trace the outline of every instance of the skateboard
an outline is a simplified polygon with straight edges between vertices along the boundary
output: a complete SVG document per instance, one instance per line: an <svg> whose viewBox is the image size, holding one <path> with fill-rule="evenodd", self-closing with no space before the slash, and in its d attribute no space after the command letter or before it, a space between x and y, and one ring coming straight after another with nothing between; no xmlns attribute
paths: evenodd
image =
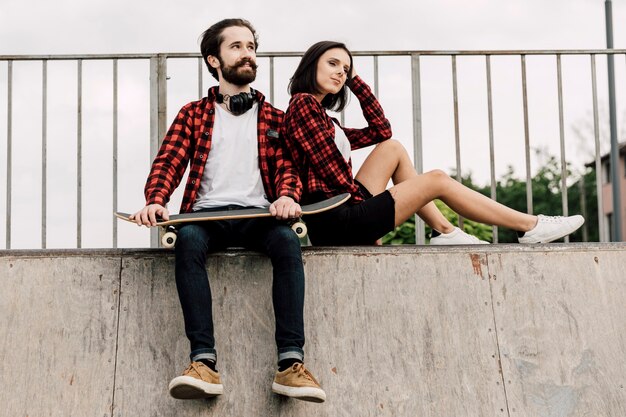
<svg viewBox="0 0 626 417"><path fill-rule="evenodd" d="M167 248L175 247L177 227L182 224L196 222L255 218L272 217L268 208L241 208L241 209L219 210L221 211L188 213L169 216L169 220L165 221L158 221L156 225L163 228L165 232L161 239L162 245ZM316 214L335 208L349 200L351 194L345 193L325 200L312 204L301 206L302 212L301 216ZM307 233L307 228L301 217L291 223L291 228L299 238L305 237ZM115 216L119 219L135 223L129 218L131 214L116 211Z"/></svg>

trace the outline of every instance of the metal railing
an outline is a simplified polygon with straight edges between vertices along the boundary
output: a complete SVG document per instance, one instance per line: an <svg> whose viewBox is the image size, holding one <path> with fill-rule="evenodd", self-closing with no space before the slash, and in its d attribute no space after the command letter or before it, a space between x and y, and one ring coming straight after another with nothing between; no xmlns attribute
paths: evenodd
<svg viewBox="0 0 626 417"><path fill-rule="evenodd" d="M423 81L420 66L424 57L441 56L450 58L452 81L456 176L459 181L462 173L461 144L461 132L459 122L459 97L457 85L458 74L457 57L475 56L484 58L486 82L491 198L496 199L496 189L491 59L495 56L518 56L521 73L527 212L533 214L533 203L527 74L527 56L554 56L556 61L556 71L558 98L562 212L568 215L567 173L563 110L562 57L568 55L588 56L591 74L593 116L596 178L597 187L600 241L607 241L606 231L602 223L603 206L602 197L600 134L598 115L598 95L596 62L598 56L619 55L626 57L626 50L524 50L520 51L362 51L352 52L355 57L371 57L373 67L373 87L375 94L379 95L379 58L404 56L410 58L414 161L416 170L423 173L422 92ZM6 63L7 69L6 88L7 92L6 137L6 248L10 249L12 245L11 231L13 218L11 185L14 173L12 164L14 107L13 95L14 61L41 61L42 99L41 107L42 115L41 147L42 157L41 200L41 248L47 248L47 196L48 98L48 61L75 61L77 66L76 129L77 168L76 183L77 215L76 224L76 248L82 247L83 211L82 203L83 179L82 145L83 141L83 62L97 60L111 61L113 74L112 91L112 185L112 211L118 211L118 96L118 61L135 60L149 61L150 69L150 158L154 157L167 126L167 62L171 59L197 59L197 76L198 96L202 97L204 90L203 83L204 63L199 53L162 53L156 54L50 55L0 55L0 63ZM259 53L257 57L269 60L269 102L275 102L275 65L277 60L302 56L300 52L278 52L274 53ZM424 223L417 217L416 230L416 243L425 244ZM117 222L113 221L112 232L113 248L118 246ZM151 233L151 246L158 246L157 233ZM493 227L494 238L497 243L497 228Z"/></svg>

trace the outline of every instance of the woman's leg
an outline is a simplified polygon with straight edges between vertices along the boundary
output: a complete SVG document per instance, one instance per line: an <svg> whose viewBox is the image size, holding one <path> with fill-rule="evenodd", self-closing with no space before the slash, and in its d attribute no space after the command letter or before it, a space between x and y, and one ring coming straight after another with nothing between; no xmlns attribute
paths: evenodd
<svg viewBox="0 0 626 417"><path fill-rule="evenodd" d="M478 222L505 227L515 230L525 232L530 230L537 224L537 217L511 209L463 185L450 177L444 172L440 170L434 170L424 174L416 176L400 183L391 188L390 191L395 201L395 219L396 225L401 224L415 212L433 200L438 198L442 200L456 212L467 218Z"/></svg>
<svg viewBox="0 0 626 417"><path fill-rule="evenodd" d="M355 178L362 184L374 195L376 195L386 190L390 178L395 185L418 176L408 155L402 144L395 140L390 139L377 145L364 162ZM449 233L454 230L454 226L447 220L431 200L426 205L415 211L426 223L434 229L442 233Z"/></svg>

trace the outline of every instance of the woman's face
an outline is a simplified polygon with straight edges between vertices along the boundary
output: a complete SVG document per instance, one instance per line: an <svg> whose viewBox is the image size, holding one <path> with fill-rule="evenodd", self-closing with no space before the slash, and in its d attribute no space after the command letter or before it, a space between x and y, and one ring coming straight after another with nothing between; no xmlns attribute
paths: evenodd
<svg viewBox="0 0 626 417"><path fill-rule="evenodd" d="M345 83L350 69L350 56L343 48L334 48L328 50L320 56L317 65L316 81L319 92L315 95L320 102L328 94L337 94L341 89Z"/></svg>

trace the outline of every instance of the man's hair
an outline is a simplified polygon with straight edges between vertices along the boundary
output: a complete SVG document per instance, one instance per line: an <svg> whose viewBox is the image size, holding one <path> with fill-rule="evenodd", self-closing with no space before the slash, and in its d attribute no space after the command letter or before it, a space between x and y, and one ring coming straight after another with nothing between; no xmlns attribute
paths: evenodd
<svg viewBox="0 0 626 417"><path fill-rule="evenodd" d="M298 93L305 93L316 94L320 93L319 87L317 83L317 67L319 59L326 51L336 48L340 48L346 51L350 58L350 67L347 74L348 81L352 71L353 59L351 54L345 44L333 41L322 41L313 45L306 51L289 83L289 92L292 96ZM327 94L323 99L321 103L324 108L339 112L343 110L347 104L349 95L348 90L344 84L341 89L337 94Z"/></svg>
<svg viewBox="0 0 626 417"><path fill-rule="evenodd" d="M238 26L248 28L253 35L255 44L255 52L258 47L258 36L253 26L246 20L238 18L234 18L232 19L225 19L216 23L202 33L200 46L201 52L205 63L209 71L215 79L219 81L217 70L208 64L207 57L211 55L217 57L221 63L221 58L219 54L221 44L223 40L222 32L229 27Z"/></svg>

